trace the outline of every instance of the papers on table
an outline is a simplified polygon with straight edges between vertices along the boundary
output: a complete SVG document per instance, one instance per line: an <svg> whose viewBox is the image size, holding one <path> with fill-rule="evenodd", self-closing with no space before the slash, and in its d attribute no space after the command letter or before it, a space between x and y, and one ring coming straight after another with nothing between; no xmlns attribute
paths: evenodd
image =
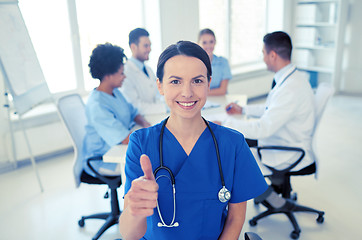
<svg viewBox="0 0 362 240"><path fill-rule="evenodd" d="M203 108L203 110L213 108L217 108L221 106L220 104L207 100Z"/></svg>
<svg viewBox="0 0 362 240"><path fill-rule="evenodd" d="M226 97L227 104L232 102L236 102L238 105L243 106L247 105L247 95L233 94L227 94Z"/></svg>

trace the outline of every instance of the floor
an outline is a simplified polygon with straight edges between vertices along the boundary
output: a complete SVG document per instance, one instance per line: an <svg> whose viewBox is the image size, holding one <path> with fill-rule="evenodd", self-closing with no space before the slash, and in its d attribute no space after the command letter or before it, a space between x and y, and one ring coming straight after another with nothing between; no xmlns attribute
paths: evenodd
<svg viewBox="0 0 362 240"><path fill-rule="evenodd" d="M360 172L362 168L362 97L335 96L329 103L317 134L317 152L320 162L319 175L317 181L313 176L295 177L292 183L294 188L298 193L298 203L326 211L324 224L315 223L316 216L312 214L302 213L297 214L297 219L302 229L300 240L349 239L362 239L362 232L360 228L362 220L362 176ZM31 240L53 239L57 240L70 239L90 239L104 222L100 220L89 220L83 229L78 226L77 221L82 214L105 211L109 209L109 200L102 199L107 189L102 186L94 186L82 185L79 189L75 189L72 174L72 161L73 157L72 153L38 163L38 167L45 191L41 193L31 166L26 167L0 175L0 240L26 239ZM253 202L248 202L247 218L243 231L252 231L257 233L265 240L271 240L288 239L292 228L286 217L282 215L275 215L262 220L254 227L249 226L248 220L259 212L264 210L264 206L254 206ZM103 240L120 238L117 226L114 226L102 235ZM119 195L123 196L120 189Z"/></svg>

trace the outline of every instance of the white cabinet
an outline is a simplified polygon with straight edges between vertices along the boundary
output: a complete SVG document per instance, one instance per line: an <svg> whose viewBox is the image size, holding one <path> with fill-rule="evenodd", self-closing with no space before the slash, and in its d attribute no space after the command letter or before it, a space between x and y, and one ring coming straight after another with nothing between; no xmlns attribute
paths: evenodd
<svg viewBox="0 0 362 240"><path fill-rule="evenodd" d="M333 83L338 91L339 85L336 75L340 74L341 64L340 60L342 53L344 29L345 17L345 6L347 0L321 0L317 1L295 0L294 19L292 39L294 44L292 58L294 63L296 63L299 69L304 70L310 73L310 78L312 86L316 86L320 82L327 81Z"/></svg>

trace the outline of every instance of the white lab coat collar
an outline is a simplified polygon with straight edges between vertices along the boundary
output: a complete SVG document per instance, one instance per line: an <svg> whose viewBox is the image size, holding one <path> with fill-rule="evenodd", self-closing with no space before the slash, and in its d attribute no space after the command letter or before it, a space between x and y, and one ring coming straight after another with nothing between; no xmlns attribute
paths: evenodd
<svg viewBox="0 0 362 240"><path fill-rule="evenodd" d="M128 60L130 61L142 71L143 71L143 67L145 66L144 62L142 62L135 58L132 57Z"/></svg>
<svg viewBox="0 0 362 240"><path fill-rule="evenodd" d="M276 73L274 76L274 79L276 83L276 86L274 87L278 87L285 79L296 67L294 64L291 63L285 66L277 72Z"/></svg>

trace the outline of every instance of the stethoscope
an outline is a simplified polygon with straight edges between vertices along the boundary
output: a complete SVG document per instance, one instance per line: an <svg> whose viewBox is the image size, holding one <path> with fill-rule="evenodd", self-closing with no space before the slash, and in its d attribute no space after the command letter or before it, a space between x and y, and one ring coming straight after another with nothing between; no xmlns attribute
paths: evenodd
<svg viewBox="0 0 362 240"><path fill-rule="evenodd" d="M295 71L296 73L297 67L294 67L294 68L281 82L278 86L279 87L291 76ZM274 88L272 88L272 92L273 91L278 88L277 87L276 84ZM268 110L268 106L267 106L266 105L265 110ZM269 97L267 100L267 105L268 105L268 101Z"/></svg>
<svg viewBox="0 0 362 240"><path fill-rule="evenodd" d="M167 167L163 165L163 136L165 127L169 117L167 117L164 122L161 129L160 134L159 144L160 162L160 166L154 170L154 176L156 176L157 172L162 169L167 171L170 175L170 179L167 175L161 175L155 179L157 180L162 177L166 177L171 181L173 194L173 203L174 207L173 216L172 220L170 224L166 224L163 219L160 210L159 205L157 199L157 210L161 221L156 225L159 227L178 227L179 223L175 221L176 208L175 193L176 193L175 186L175 179L173 174L171 170ZM225 183L222 169L220 157L219 150L216 138L208 122L203 118L204 121L212 136L214 143L217 156L218 164L220 175L222 187L218 193L218 197L219 201L223 203L229 201L231 197L231 192L225 187Z"/></svg>
<svg viewBox="0 0 362 240"><path fill-rule="evenodd" d="M294 68L283 80L279 85L280 87L297 69L297 67L294 67Z"/></svg>

